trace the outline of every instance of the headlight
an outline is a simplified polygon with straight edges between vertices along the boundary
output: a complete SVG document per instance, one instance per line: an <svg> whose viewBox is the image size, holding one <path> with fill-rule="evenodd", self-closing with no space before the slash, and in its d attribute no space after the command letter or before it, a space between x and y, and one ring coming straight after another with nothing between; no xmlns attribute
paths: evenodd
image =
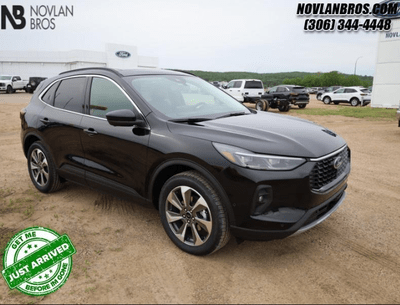
<svg viewBox="0 0 400 305"><path fill-rule="evenodd" d="M247 150L240 148L223 144L213 143L214 146L217 150L220 153L228 160L233 163L242 167L261 170L291 170L297 167L306 162L306 160L302 158L285 157L257 154Z"/></svg>

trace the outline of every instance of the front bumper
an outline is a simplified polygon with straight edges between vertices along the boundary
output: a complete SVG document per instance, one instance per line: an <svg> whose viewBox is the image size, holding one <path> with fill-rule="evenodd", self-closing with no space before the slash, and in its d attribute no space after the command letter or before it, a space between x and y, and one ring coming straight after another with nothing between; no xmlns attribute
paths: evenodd
<svg viewBox="0 0 400 305"><path fill-rule="evenodd" d="M346 196L345 190L347 187L347 183L338 193L338 194L319 205L305 212L300 210L297 211L293 208L292 214L296 217L302 213L301 217L287 229L279 230L261 230L237 227L235 226L231 226L231 233L238 238L248 240L260 240L264 241L284 238L297 235L309 230L327 219L332 213L336 211L343 202ZM285 218L290 223L292 220L290 214L285 211L285 215L277 215L277 218Z"/></svg>

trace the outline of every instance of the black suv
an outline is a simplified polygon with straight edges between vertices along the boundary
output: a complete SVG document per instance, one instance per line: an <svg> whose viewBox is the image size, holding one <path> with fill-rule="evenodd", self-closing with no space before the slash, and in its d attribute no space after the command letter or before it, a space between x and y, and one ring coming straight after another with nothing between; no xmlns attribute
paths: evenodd
<svg viewBox="0 0 400 305"><path fill-rule="evenodd" d="M306 90L305 87L293 85L280 85L271 88L261 97L267 99L272 99L276 101L281 100L287 100L291 105L295 105L301 108L305 108L309 102L309 94Z"/></svg>
<svg viewBox="0 0 400 305"><path fill-rule="evenodd" d="M332 214L344 200L350 168L350 150L340 136L314 123L296 118L251 110L208 82L187 73L163 70L115 70L103 68L88 68L66 72L42 82L35 92L29 105L21 111L21 138L31 180L37 189L43 192L54 192L68 180L122 197L154 205L159 211L161 221L168 236L181 250L200 256L211 253L225 246L231 234L241 239L268 240L285 237L308 230Z"/></svg>

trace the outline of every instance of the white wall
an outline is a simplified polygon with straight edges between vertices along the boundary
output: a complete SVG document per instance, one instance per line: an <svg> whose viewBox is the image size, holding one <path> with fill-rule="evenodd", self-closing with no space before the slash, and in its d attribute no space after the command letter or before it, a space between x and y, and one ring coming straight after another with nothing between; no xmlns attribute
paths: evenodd
<svg viewBox="0 0 400 305"><path fill-rule="evenodd" d="M76 50L60 52L40 51L0 51L0 75L19 75L24 79L28 79L32 76L47 77L52 77L62 72L69 70L88 67L108 67L118 69L134 69L139 67L150 68L158 68L158 58L152 57L138 56L137 51L138 47L118 44L106 44L105 48L105 52L82 50ZM128 52L132 55L127 58L121 58L115 55L119 51L124 51Z"/></svg>
<svg viewBox="0 0 400 305"><path fill-rule="evenodd" d="M379 34L378 50L377 55L377 59L373 85L371 107L394 108L398 108L400 100L400 20L396 19L392 19L392 28L390 32L383 32Z"/></svg>

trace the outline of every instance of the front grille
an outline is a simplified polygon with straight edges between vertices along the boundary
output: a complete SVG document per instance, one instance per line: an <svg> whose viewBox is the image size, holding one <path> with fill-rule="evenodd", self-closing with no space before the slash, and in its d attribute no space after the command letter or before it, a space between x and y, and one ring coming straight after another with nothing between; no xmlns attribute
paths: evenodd
<svg viewBox="0 0 400 305"><path fill-rule="evenodd" d="M3 86L1 87L5 86L5 83L0 83L0 86Z"/></svg>
<svg viewBox="0 0 400 305"><path fill-rule="evenodd" d="M347 166L350 162L350 151L348 147L342 151L335 155L317 162L314 167L310 175L310 186L312 190L318 190L338 178L346 170ZM340 156L343 161L341 165L335 170L334 164L335 160Z"/></svg>

